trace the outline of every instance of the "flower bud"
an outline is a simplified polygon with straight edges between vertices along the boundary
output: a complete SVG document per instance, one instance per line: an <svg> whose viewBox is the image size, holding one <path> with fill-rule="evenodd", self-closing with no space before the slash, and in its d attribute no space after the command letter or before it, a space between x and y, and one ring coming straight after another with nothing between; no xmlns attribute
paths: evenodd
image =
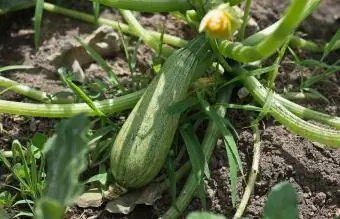
<svg viewBox="0 0 340 219"><path fill-rule="evenodd" d="M239 12L233 7L229 6L229 4L223 4L212 10L207 13L202 20L199 27L199 32L205 31L209 37L214 38L226 39L230 39L235 31L239 28L242 22L242 20Z"/></svg>

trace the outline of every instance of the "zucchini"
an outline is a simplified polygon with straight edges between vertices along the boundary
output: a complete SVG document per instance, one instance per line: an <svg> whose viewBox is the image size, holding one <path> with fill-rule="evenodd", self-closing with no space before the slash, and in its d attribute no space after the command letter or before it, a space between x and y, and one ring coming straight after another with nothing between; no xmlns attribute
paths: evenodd
<svg viewBox="0 0 340 219"><path fill-rule="evenodd" d="M163 167L166 158L171 146L178 123L180 115L168 112L168 108L175 103L182 100L186 97L189 86L193 78L198 76L206 70L211 65L212 59L212 55L209 50L209 44L207 39L203 36L198 36L184 47L176 51L167 59L162 68L160 73L155 77L148 87L145 92L132 111L123 125L116 138L111 151L111 169L116 182L116 188L123 192L125 189L142 187L152 181Z"/></svg>

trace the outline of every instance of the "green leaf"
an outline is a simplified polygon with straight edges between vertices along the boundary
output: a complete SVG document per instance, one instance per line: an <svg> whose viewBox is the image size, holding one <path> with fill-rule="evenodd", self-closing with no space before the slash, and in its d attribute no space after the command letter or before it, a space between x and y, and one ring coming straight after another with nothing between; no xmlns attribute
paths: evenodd
<svg viewBox="0 0 340 219"><path fill-rule="evenodd" d="M40 149L41 150L42 150L44 145L46 142L48 138L45 134L40 133L36 133L31 140L32 145Z"/></svg>
<svg viewBox="0 0 340 219"><path fill-rule="evenodd" d="M100 173L93 176L84 182L84 184L87 184L92 182L96 182L96 181L100 182L101 185L105 185L107 183L108 173L106 172L102 173Z"/></svg>
<svg viewBox="0 0 340 219"><path fill-rule="evenodd" d="M171 192L172 204L174 207L176 204L176 194L177 194L175 170L174 162L172 156L168 156L167 159L167 169L168 175L170 182L170 188Z"/></svg>
<svg viewBox="0 0 340 219"><path fill-rule="evenodd" d="M59 219L63 218L64 211L64 207L58 202L52 199L46 198L40 199L37 205L36 215L36 219Z"/></svg>
<svg viewBox="0 0 340 219"><path fill-rule="evenodd" d="M297 196L295 191L291 184L287 182L283 182L274 186L269 194L267 202L264 208L264 218L267 219L295 219L299 218L299 216L297 204Z"/></svg>
<svg viewBox="0 0 340 219"><path fill-rule="evenodd" d="M187 219L224 219L226 218L222 215L219 215L206 212L194 212L190 213L187 217Z"/></svg>
<svg viewBox="0 0 340 219"><path fill-rule="evenodd" d="M0 3L0 15L10 12L27 8L31 7L35 5L35 1L33 0L1 0Z"/></svg>
<svg viewBox="0 0 340 219"><path fill-rule="evenodd" d="M0 209L1 209L6 206L7 207L11 206L12 204L12 200L13 202L11 194L7 191L3 191L5 192L1 192L0 195Z"/></svg>
<svg viewBox="0 0 340 219"><path fill-rule="evenodd" d="M189 156L192 167L192 170L196 177L197 182L197 186L198 192L202 205L205 210L206 206L206 199L205 194L204 183L203 179L204 175L208 178L210 178L210 174L208 165L203 152L199 141L195 133L194 133L192 125L188 124L184 124L180 129L181 134L184 140Z"/></svg>
<svg viewBox="0 0 340 219"><path fill-rule="evenodd" d="M199 103L197 99L198 98L191 97L189 97L185 99L176 103L172 104L167 110L169 113L174 114L181 113L188 109L189 108L198 104Z"/></svg>
<svg viewBox="0 0 340 219"><path fill-rule="evenodd" d="M231 186L232 202L234 207L236 205L237 195L237 173L239 169L244 179L244 177L243 170L241 160L238 151L236 143L233 136L226 123L224 118L218 115L218 114L203 98L199 92L198 94L198 98L202 105L205 112L209 117L211 121L215 122L220 132L221 132L226 149L229 164L230 172L230 180Z"/></svg>
<svg viewBox="0 0 340 219"><path fill-rule="evenodd" d="M330 43L327 43L324 49L324 52L321 60L324 60L325 57L326 59L326 57L333 49L336 44L336 42L340 40L340 27L335 34L329 42Z"/></svg>
<svg viewBox="0 0 340 219"><path fill-rule="evenodd" d="M86 167L86 158L85 156L89 148L87 143L88 143L86 136L90 123L83 113L70 119L62 122L56 127L56 132L45 144L44 149L47 153L47 162L48 166L47 177L47 184L45 190L45 196L59 202L61 206L66 206L72 203L77 196L81 194L82 188L77 181L80 174Z"/></svg>

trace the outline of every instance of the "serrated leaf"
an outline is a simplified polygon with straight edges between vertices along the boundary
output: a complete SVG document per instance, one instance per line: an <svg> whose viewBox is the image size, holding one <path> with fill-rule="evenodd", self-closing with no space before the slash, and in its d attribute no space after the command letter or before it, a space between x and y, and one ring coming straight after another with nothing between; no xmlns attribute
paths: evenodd
<svg viewBox="0 0 340 219"><path fill-rule="evenodd" d="M264 208L264 218L267 219L294 219L299 218L299 216L297 204L297 197L296 192L289 182L284 182L274 186L269 194L267 202Z"/></svg>
<svg viewBox="0 0 340 219"><path fill-rule="evenodd" d="M72 203L76 196L80 195L82 188L77 181L80 174L86 167L86 160L85 156L88 150L88 141L85 135L87 133L89 125L89 120L82 114L61 122L56 128L56 132L46 143L43 150L47 150L47 157L48 166L47 177L47 184L45 190L45 196L59 202L62 206L66 206Z"/></svg>

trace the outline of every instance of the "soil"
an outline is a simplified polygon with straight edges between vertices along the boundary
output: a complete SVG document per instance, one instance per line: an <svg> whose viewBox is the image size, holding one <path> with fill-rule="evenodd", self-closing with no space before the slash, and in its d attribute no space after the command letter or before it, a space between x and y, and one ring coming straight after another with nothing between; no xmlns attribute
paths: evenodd
<svg viewBox="0 0 340 219"><path fill-rule="evenodd" d="M260 169L254 190L244 215L250 218L260 218L266 199L271 187L282 181L289 181L297 191L300 214L300 218L332 218L340 213L340 150L326 149L315 143L293 134L272 119L267 119L261 127L261 154ZM64 44L73 40L73 36L85 37L96 28L92 25L55 14L45 13L42 29L42 45L36 53L34 49L32 10L24 10L6 18L6 25L0 24L0 66L15 64L27 64L36 66L34 70L24 71L13 71L2 75L17 81L50 93L54 93L65 89L56 73L49 68L45 61L49 55L61 49ZM210 162L211 179L207 181L208 210L225 215L230 218L235 212L231 204L227 160L224 145L219 141ZM0 134L0 149L10 149L12 140L17 139L24 142L33 136L36 132L53 133L54 125L56 120L0 114L0 120L4 130ZM301 27L300 31L306 33L308 38L319 40L330 39L340 25L340 3L332 0L324 0L317 12L312 15ZM110 214L101 208L84 209L76 208L71 208L68 213L68 218L156 218L163 214L171 203L170 194L164 194L163 198L152 206L139 206L129 215ZM340 74L335 74L328 79L317 84L315 88L331 101L327 103L322 101L308 101L301 104L330 114L340 116ZM253 145L252 134L249 128L250 115L245 112L232 110L228 113L239 135L238 143L245 172L249 171L251 166ZM162 23L166 20L166 32L189 39L194 33L187 26L166 14L141 14L139 18L142 24L150 28L160 30ZM275 22L287 5L287 1L258 0L253 2L251 13L261 28ZM293 66L288 56L280 69L277 82L277 91L281 92L284 88L290 91L297 91L301 74L305 77L311 74L310 70ZM123 51L118 54L113 54L109 62L120 76L129 76L129 70ZM137 71L141 74L149 68L151 61L152 53L147 47L143 46L139 49ZM85 73L87 78L101 77L105 74L95 63L87 66ZM8 91L2 98L14 101L31 101L26 98ZM191 211L199 209L199 199L194 199L183 216ZM244 185L240 181L239 186L239 195L242 195ZM116 13L106 12L104 13L119 19ZM334 60L340 56L335 53L329 58Z"/></svg>

